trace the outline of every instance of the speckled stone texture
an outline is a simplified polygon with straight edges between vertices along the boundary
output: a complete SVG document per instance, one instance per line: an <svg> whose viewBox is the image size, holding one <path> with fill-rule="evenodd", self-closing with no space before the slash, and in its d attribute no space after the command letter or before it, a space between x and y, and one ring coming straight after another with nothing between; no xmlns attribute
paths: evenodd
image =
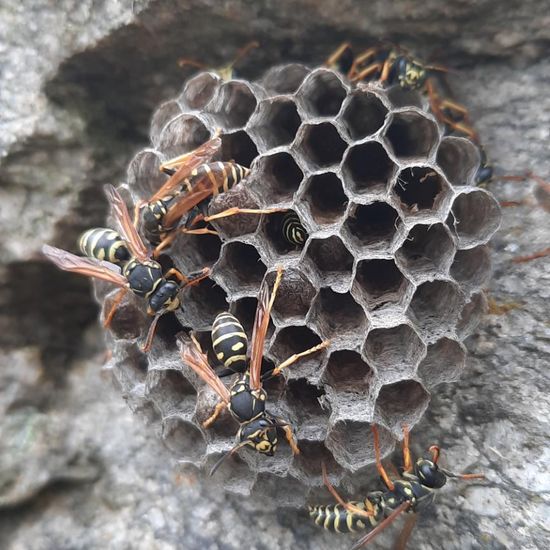
<svg viewBox="0 0 550 550"><path fill-rule="evenodd" d="M219 65L250 39L261 37L264 47L243 64L243 75L257 78L264 68L284 61L319 62L345 35L368 44L377 36L388 35L427 56L460 69L451 78L460 100L469 106L498 173L515 173L530 168L547 177L550 172L547 150L550 106L548 102L547 24L544 3L477 4L419 3L372 5L367 16L364 7L323 2L321 7L282 2L248 5L245 18L240 1L213 7L203 3L133 3L140 16L132 17L132 2L90 2L48 4L5 2L0 19L5 39L1 120L5 156L0 167L2 206L1 341L4 348L2 377L1 546L11 548L321 548L349 547L350 537L325 534L310 524L305 514L262 512L263 501L226 498L214 487L197 483L193 471L176 474L172 452L163 452L158 439L130 414L100 375L100 332L88 327L97 314L84 281L58 272L37 258L38 244L45 240L69 249L82 228L100 223L106 210L98 184L123 180L125 164L132 153L146 145L152 107L177 95L183 77L174 61L181 55L203 58L208 64ZM525 200L521 206L505 209L502 227L494 240L495 274L488 291L498 302L515 302L521 307L501 316L488 316L466 343L471 353L468 367L458 384L438 386L426 414L413 433L414 450L419 452L435 441L445 447L445 462L452 470L485 470L489 481L469 486L454 484L443 490L434 510L422 517L412 539L411 548L544 548L548 546L548 391L548 259L517 265L510 258L548 247L548 197L533 184L502 183L491 186L500 200ZM379 544L389 549L398 525ZM154 420L154 409L144 409L141 415ZM216 42L203 29L215 29ZM331 500L320 490L318 499Z"/></svg>

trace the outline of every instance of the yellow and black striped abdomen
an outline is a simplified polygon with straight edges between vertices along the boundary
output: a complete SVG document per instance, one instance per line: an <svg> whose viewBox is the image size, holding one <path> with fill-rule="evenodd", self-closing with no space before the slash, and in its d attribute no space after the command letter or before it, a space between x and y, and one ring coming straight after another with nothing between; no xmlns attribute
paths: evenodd
<svg viewBox="0 0 550 550"><path fill-rule="evenodd" d="M346 511L339 503L335 505L331 505L309 506L309 513L317 525L324 527L327 530L340 533L354 532L372 528L378 523L374 518L369 518ZM352 501L350 504L364 510L364 503Z"/></svg>
<svg viewBox="0 0 550 550"><path fill-rule="evenodd" d="M126 243L116 231L105 228L95 228L87 231L79 238L79 247L82 253L87 256L102 261L107 261L116 265L123 266L131 257L129 250Z"/></svg>
<svg viewBox="0 0 550 550"><path fill-rule="evenodd" d="M294 246L303 247L308 237L307 232L297 215L293 212L290 212L284 216L282 223L283 236L288 243Z"/></svg>
<svg viewBox="0 0 550 550"><path fill-rule="evenodd" d="M226 311L218 315L215 319L212 328L212 343L214 352L218 360L222 362L225 367L236 372L245 372L247 363L246 359L248 339L241 324L236 317Z"/></svg>
<svg viewBox="0 0 550 550"><path fill-rule="evenodd" d="M192 190L197 181L204 179L206 175L212 184L213 195L227 191L238 183L248 175L250 171L249 169L233 162L213 162L203 164L193 171L190 176L183 181L182 186L182 192L188 192Z"/></svg>

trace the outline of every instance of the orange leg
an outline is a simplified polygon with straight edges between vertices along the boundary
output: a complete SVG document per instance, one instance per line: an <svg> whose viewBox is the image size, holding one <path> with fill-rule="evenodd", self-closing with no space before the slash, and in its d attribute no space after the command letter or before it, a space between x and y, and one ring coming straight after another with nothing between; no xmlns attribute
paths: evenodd
<svg viewBox="0 0 550 550"><path fill-rule="evenodd" d="M294 456L300 454L300 450L298 446L292 429L289 425L286 425L281 427L285 434L285 437L291 449Z"/></svg>
<svg viewBox="0 0 550 550"><path fill-rule="evenodd" d="M353 81L360 71L358 68L362 65L364 65L367 60L372 59L379 48L373 47L366 50L355 58L352 64L352 66L349 72L348 77Z"/></svg>
<svg viewBox="0 0 550 550"><path fill-rule="evenodd" d="M365 517L370 517L374 515L374 511L370 509L365 510L357 507L347 502L341 497L332 484L329 479L328 476L325 463L323 461L321 464L323 481L328 490L339 504L346 510L350 513L359 515ZM366 499L365 499L368 507L370 502Z"/></svg>
<svg viewBox="0 0 550 550"><path fill-rule="evenodd" d="M404 471L408 473L413 472L413 467L409 445L409 429L405 424L403 427L403 440L402 445L404 465Z"/></svg>
<svg viewBox="0 0 550 550"><path fill-rule="evenodd" d="M363 80L374 73L383 69L383 64L377 63L372 65L361 71L354 76L350 80L353 82L355 82Z"/></svg>
<svg viewBox="0 0 550 550"><path fill-rule="evenodd" d="M530 255L520 256L514 258L511 260L515 263L522 263L545 257L550 255L550 247Z"/></svg>
<svg viewBox="0 0 550 550"><path fill-rule="evenodd" d="M232 216L238 214L270 214L276 212L286 211L287 210L282 208L262 209L244 209L236 207L233 207L214 215L203 217L201 221L208 222L213 220Z"/></svg>
<svg viewBox="0 0 550 550"><path fill-rule="evenodd" d="M390 491L394 491L394 485L384 468L381 459L381 455L379 441L379 435L377 427L373 423L372 430L374 438L374 445L376 461L376 466L379 474Z"/></svg>
<svg viewBox="0 0 550 550"><path fill-rule="evenodd" d="M128 290L127 288L121 288L115 297L112 304L108 314L105 318L103 325L106 329L109 327L115 314L118 307L122 301Z"/></svg>
<svg viewBox="0 0 550 550"><path fill-rule="evenodd" d="M343 54L347 49L351 47L351 42L344 42L334 51L324 63L324 65L330 68L337 64L338 61Z"/></svg>
<svg viewBox="0 0 550 550"><path fill-rule="evenodd" d="M387 58L384 62L381 75L379 80L382 84L383 83L387 81L389 76L391 65L391 64Z"/></svg>
<svg viewBox="0 0 550 550"><path fill-rule="evenodd" d="M271 372L270 377L278 376L282 370L290 366L303 357L311 354L326 348L330 345L330 340L326 340L315 346L297 354L294 354L279 365Z"/></svg>
<svg viewBox="0 0 550 550"><path fill-rule="evenodd" d="M216 420L227 405L225 402L219 402L216 406L214 410L214 411L209 418L202 423L202 427L206 428L210 427Z"/></svg>

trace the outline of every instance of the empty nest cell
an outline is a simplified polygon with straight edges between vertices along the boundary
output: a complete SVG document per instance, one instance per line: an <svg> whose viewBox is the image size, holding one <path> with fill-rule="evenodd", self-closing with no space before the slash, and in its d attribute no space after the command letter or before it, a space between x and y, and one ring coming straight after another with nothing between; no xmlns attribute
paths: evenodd
<svg viewBox="0 0 550 550"><path fill-rule="evenodd" d="M210 72L203 72L190 79L185 86L182 95L182 99L191 109L198 110L203 109L211 100L214 96L221 82L220 77Z"/></svg>
<svg viewBox="0 0 550 550"><path fill-rule="evenodd" d="M355 245L360 248L369 248L380 250L389 248L397 231L397 225L399 220L399 216L396 210L386 202L378 201L367 205L355 205L352 209L348 218L343 227L346 234Z"/></svg>
<svg viewBox="0 0 550 550"><path fill-rule="evenodd" d="M297 425L303 427L305 423L312 422L315 426L321 422L320 417L328 417L328 413L324 411L319 400L326 394L323 388L310 383L303 378L287 380L285 391L285 397L288 404L297 420Z"/></svg>
<svg viewBox="0 0 550 550"><path fill-rule="evenodd" d="M354 140L359 140L376 133L383 126L388 110L376 95L362 90L356 90L346 101L341 117L340 117L348 132L350 137Z"/></svg>
<svg viewBox="0 0 550 550"><path fill-rule="evenodd" d="M345 391L363 394L367 395L370 389L374 373L370 366L362 359L360 354L354 351L348 350L341 350L331 353L323 377L323 382L339 391Z"/></svg>
<svg viewBox="0 0 550 550"><path fill-rule="evenodd" d="M133 194L137 195L141 200L147 200L165 183L167 176L160 171L160 166L163 160L158 152L151 149L145 149L136 154L130 163L127 172L127 182Z"/></svg>
<svg viewBox="0 0 550 550"><path fill-rule="evenodd" d="M483 315L487 312L487 299L483 293L479 293L472 296L462 309L457 326L457 333L462 340L471 334L479 324Z"/></svg>
<svg viewBox="0 0 550 550"><path fill-rule="evenodd" d="M234 129L244 127L257 106L257 101L252 90L249 85L242 81L229 81L222 84L215 98L209 106L209 111L213 112L218 123L226 129Z"/></svg>
<svg viewBox="0 0 550 550"><path fill-rule="evenodd" d="M396 255L408 273L416 279L423 277L432 277L446 275L454 253L454 245L451 237L445 225L441 224L419 225L414 226L409 233L402 247L397 251Z"/></svg>
<svg viewBox="0 0 550 550"><path fill-rule="evenodd" d="M206 450L206 443L200 430L192 423L176 415L168 417L165 417L162 422L162 437L165 444L173 453L180 457L184 457L188 460L195 461L201 459Z"/></svg>
<svg viewBox="0 0 550 550"><path fill-rule="evenodd" d="M341 181L335 173L331 172L327 172L310 177L306 184L306 188L304 196L304 201L308 206L312 216L317 223L321 225L337 222L344 215L348 202L347 196L345 195Z"/></svg>
<svg viewBox="0 0 550 550"><path fill-rule="evenodd" d="M306 78L297 95L300 99L304 109L307 113L313 117L320 117L333 116L337 115L346 96L346 90L338 76L334 72L322 69L313 72Z"/></svg>
<svg viewBox="0 0 550 550"><path fill-rule="evenodd" d="M387 90L387 96L394 108L415 107L422 108L423 104L422 97L417 91L405 89L399 85L395 85Z"/></svg>
<svg viewBox="0 0 550 550"><path fill-rule="evenodd" d="M247 133L243 129L235 132L223 134L221 135L222 145L221 149L222 159L229 161L233 160L236 163L246 167L250 167L253 161L258 155L258 151L254 143Z"/></svg>
<svg viewBox="0 0 550 550"><path fill-rule="evenodd" d="M249 127L249 131L252 137L256 142L260 150L264 152L277 147L290 144L294 139L301 124L301 119L299 115L294 101L288 98L278 98L271 100L265 100L260 102L256 111L250 120Z"/></svg>
<svg viewBox="0 0 550 550"><path fill-rule="evenodd" d="M150 318L148 318L143 308L142 300L131 293L127 293L118 307L109 327L112 334L118 339L132 339L140 337L147 329ZM104 321L106 316L113 306L118 289L108 294L104 301L102 311L102 320Z"/></svg>
<svg viewBox="0 0 550 550"><path fill-rule="evenodd" d="M324 339L331 339L351 341L351 345L358 344L367 327L367 320L362 308L355 301L349 293L341 294L335 292L329 288L322 288L314 302L312 307L311 318Z"/></svg>
<svg viewBox="0 0 550 550"><path fill-rule="evenodd" d="M431 388L443 382L448 382L457 380L465 366L466 358L466 352L463 346L457 341L447 338L442 338L427 348L427 355L418 367L418 374L426 387Z"/></svg>
<svg viewBox="0 0 550 550"><path fill-rule="evenodd" d="M371 260L363 260L358 263L353 290L366 305L369 310L376 311L391 306L402 304L407 294L407 290L411 287L409 282L392 259L375 259Z"/></svg>
<svg viewBox="0 0 550 550"><path fill-rule="evenodd" d="M462 286L470 290L483 287L488 282L491 272L490 252L487 246L482 245L471 249L457 251L451 269L451 277Z"/></svg>
<svg viewBox="0 0 550 550"><path fill-rule="evenodd" d="M225 244L222 251L219 262L215 265L214 275L221 285L225 288L232 294L248 295L257 294L267 268L261 260L256 248L251 245L236 241Z"/></svg>
<svg viewBox="0 0 550 550"><path fill-rule="evenodd" d="M219 259L221 248L221 241L219 237L211 234L199 235L180 234L171 247L169 253L173 258L184 258L185 265L176 265L186 274L200 270L206 267L212 267L215 262Z"/></svg>
<svg viewBox="0 0 550 550"><path fill-rule="evenodd" d="M403 425L412 426L419 420L429 403L430 398L428 393L420 383L414 380L403 380L392 384L386 385L381 388L376 401L375 410L375 416L382 424L401 437Z"/></svg>
<svg viewBox="0 0 550 550"><path fill-rule="evenodd" d="M413 215L423 211L428 211L432 212L440 207L449 191L448 186L440 175L433 169L429 167L412 167L402 170L398 175L397 180L393 188L393 192L400 202L403 212L407 215Z"/></svg>
<svg viewBox="0 0 550 550"><path fill-rule="evenodd" d="M461 296L458 288L455 284L448 281L435 280L424 283L417 288L411 301L409 312L419 328L422 330L426 338L432 341L442 334L453 330L457 319L463 304L463 300Z"/></svg>
<svg viewBox="0 0 550 550"><path fill-rule="evenodd" d="M257 192L260 193L264 204L274 204L291 200L294 194L298 189L303 178L303 173L296 163L292 155L285 152L281 152L259 158L255 166L255 179L258 188Z"/></svg>
<svg viewBox="0 0 550 550"><path fill-rule="evenodd" d="M183 114L173 119L165 125L155 144L158 149L163 152L166 158L172 158L195 149L210 139L211 134L203 122L198 117L188 114Z"/></svg>
<svg viewBox="0 0 550 550"><path fill-rule="evenodd" d="M395 113L391 122L386 132L386 138L391 146L395 156L401 159L411 159L421 157L428 157L431 153L438 141L438 131L435 123L421 114L413 111Z"/></svg>
<svg viewBox="0 0 550 550"><path fill-rule="evenodd" d="M297 63L274 67L268 70L262 80L262 84L265 89L275 95L293 94L299 88L305 77L309 74L310 70L303 65Z"/></svg>
<svg viewBox="0 0 550 550"><path fill-rule="evenodd" d="M479 166L480 158L478 149L471 141L463 138L451 137L447 137L442 140L437 153L437 163L451 184L457 186L465 185L469 184Z"/></svg>
<svg viewBox="0 0 550 550"><path fill-rule="evenodd" d="M192 327L196 330L209 330L215 317L218 313L227 309L227 297L223 289L213 281L206 279L195 286L187 287L181 294L181 307L177 314L178 319L184 327Z"/></svg>
<svg viewBox="0 0 550 550"><path fill-rule="evenodd" d="M249 338L251 338L253 329L253 325L258 302L255 297L246 297L235 301L231 304L230 311L239 321L242 325Z"/></svg>
<svg viewBox="0 0 550 550"><path fill-rule="evenodd" d="M328 472L333 472L339 468L331 452L325 446L322 442L303 440L299 440L300 454L294 457L293 464L293 468L297 469L299 477L305 477L312 483L316 483L321 478L322 474L321 464L324 463Z"/></svg>
<svg viewBox="0 0 550 550"><path fill-rule="evenodd" d="M457 237L459 241L459 248L470 248L477 245L486 243L498 228L500 221L500 209L498 204L494 198L484 190L479 189L470 192L461 194L456 197L452 206L447 222L452 231Z"/></svg>
<svg viewBox="0 0 550 550"><path fill-rule="evenodd" d="M351 276L353 261L353 257L340 238L336 236L332 236L326 239L311 239L306 252L306 256L314 265L321 277L324 285L330 286L339 284L344 286L348 283Z"/></svg>
<svg viewBox="0 0 550 550"><path fill-rule="evenodd" d="M294 268L288 268L284 272L272 311L274 315L284 321L288 322L292 319L303 319L307 313L309 309L317 291L314 286L308 278L301 270ZM275 278L275 272L270 272L266 278L271 289Z"/></svg>
<svg viewBox="0 0 550 550"><path fill-rule="evenodd" d="M372 141L353 146L347 153L343 166L343 173L346 182L354 193L362 193L385 192L394 172L395 166L380 143Z"/></svg>
<svg viewBox="0 0 550 550"><path fill-rule="evenodd" d="M178 102L173 99L162 104L153 114L150 127L150 135L157 136L159 135L166 124L173 119L182 113L182 109Z"/></svg>
<svg viewBox="0 0 550 550"><path fill-rule="evenodd" d="M373 329L368 333L364 348L364 352L368 361L377 371L381 379L388 380L397 377L412 376L425 351L425 347L422 341L415 331L408 324L402 324L394 327Z"/></svg>
<svg viewBox="0 0 550 550"><path fill-rule="evenodd" d="M333 124L326 122L324 123L309 125L303 125L300 132L297 145L297 149L303 156L313 170L321 168L325 168L339 164L347 147L346 143L342 138Z"/></svg>

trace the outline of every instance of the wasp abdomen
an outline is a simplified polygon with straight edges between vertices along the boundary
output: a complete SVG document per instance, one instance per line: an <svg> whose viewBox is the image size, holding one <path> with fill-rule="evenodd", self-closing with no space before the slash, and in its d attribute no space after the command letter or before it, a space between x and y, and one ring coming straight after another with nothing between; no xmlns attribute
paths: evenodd
<svg viewBox="0 0 550 550"><path fill-rule="evenodd" d="M309 511L310 517L312 517L317 525L324 527L327 530L340 533L354 532L373 527L377 522L374 518L369 521L370 519L347 511L339 504L331 505L310 506ZM364 503L352 501L350 504L364 510Z"/></svg>
<svg viewBox="0 0 550 550"><path fill-rule="evenodd" d="M285 239L290 245L302 247L307 239L308 235L306 230L297 215L292 212L290 212L284 216L282 224L282 231Z"/></svg>
<svg viewBox="0 0 550 550"><path fill-rule="evenodd" d="M226 192L238 183L248 175L250 171L248 168L232 162L213 162L203 164L194 170L189 177L182 181L182 191L190 192L197 180L202 179L206 176L211 181L213 190L213 196L221 192Z"/></svg>
<svg viewBox="0 0 550 550"><path fill-rule="evenodd" d="M102 261L106 261L121 266L128 262L131 256L126 243L118 233L112 229L102 228L94 228L83 233L79 240L79 247L82 253L87 256Z"/></svg>
<svg viewBox="0 0 550 550"><path fill-rule="evenodd" d="M215 319L212 328L212 346L218 360L222 362L225 367L236 372L244 372L246 369L246 359L248 340L243 328L237 318L228 312L225 312L218 315Z"/></svg>

